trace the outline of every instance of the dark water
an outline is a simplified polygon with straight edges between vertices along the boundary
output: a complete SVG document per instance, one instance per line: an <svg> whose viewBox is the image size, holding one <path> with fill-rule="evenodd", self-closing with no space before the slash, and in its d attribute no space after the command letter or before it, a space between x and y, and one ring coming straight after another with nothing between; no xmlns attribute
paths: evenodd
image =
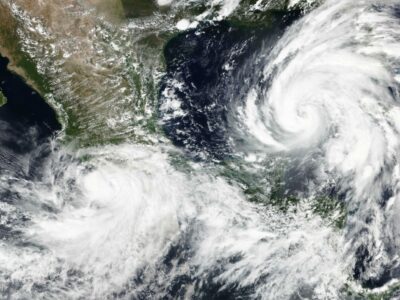
<svg viewBox="0 0 400 300"><path fill-rule="evenodd" d="M7 99L7 103L0 108L0 173L10 172L20 176L33 176L37 167L40 162L48 153L50 149L50 138L55 135L57 131L61 130L61 126L58 121L55 111L45 102L43 98L24 82L24 80L7 69L9 60L0 56L0 89Z"/></svg>
<svg viewBox="0 0 400 300"><path fill-rule="evenodd" d="M160 88L160 98L159 111L165 133L175 145L186 149L188 154L195 159L211 158L216 159L222 159L234 155L234 150L230 143L230 132L229 113L231 109L243 100L250 87L257 83L260 78L254 74L261 71L258 57L265 56L262 51L272 48L288 26L300 16L300 12L294 12L287 15L281 15L273 25L261 28L241 27L225 22L211 24L179 34L166 45L164 52L167 69ZM255 286L242 286L238 283L227 286L224 282L216 280L223 270L225 265L241 259L240 257L232 257L226 261L222 261L212 269L200 275L194 270L189 274L175 277L166 294L162 299L184 299L188 287L193 286L193 299L215 300L230 299L254 299ZM177 247L172 248L160 267L160 274L169 274L170 270L169 265L176 266L184 265L191 258L190 245L195 243L188 234L188 242L180 241ZM178 115L171 118L166 118L167 113L160 108L170 97L163 94L167 91L171 91L179 98L184 115ZM143 289L140 299L150 299L157 294L157 286L150 286ZM137 280L136 285L145 284L146 280ZM258 284L262 284L267 278L260 278ZM228 62L230 68L225 67ZM175 82L181 83L178 87ZM154 279L150 282L159 282Z"/></svg>
<svg viewBox="0 0 400 300"><path fill-rule="evenodd" d="M196 158L210 157L215 159L222 159L233 154L230 138L229 109L244 101L250 87L258 83L260 77L255 74L262 72L262 65L256 65L261 61L257 58L266 56L265 50L270 51L288 26L301 16L299 11L289 13L277 12L275 18L269 26L259 27L240 26L226 22L222 22L186 32L175 37L166 46L164 52L167 68L167 72L160 89L160 107L169 98L164 96L165 91L172 91L181 100L181 107L185 114L169 118L165 118L165 111L160 110L165 132L176 146L183 147ZM179 87L175 86L177 82L181 83Z"/></svg>
<svg viewBox="0 0 400 300"><path fill-rule="evenodd" d="M13 188L16 184L36 179L40 180L43 169L43 163L52 151L51 139L61 128L54 111L38 94L19 77L7 69L8 60L0 56L0 89L7 99L7 103L0 108L0 202L11 204L16 209L15 214L11 216L0 209L0 240L21 247L30 247L24 240L21 228L25 227L30 221L29 214L19 208L29 201L20 192ZM14 288L18 289L18 283L16 286L10 285L3 292L3 296L10 300Z"/></svg>

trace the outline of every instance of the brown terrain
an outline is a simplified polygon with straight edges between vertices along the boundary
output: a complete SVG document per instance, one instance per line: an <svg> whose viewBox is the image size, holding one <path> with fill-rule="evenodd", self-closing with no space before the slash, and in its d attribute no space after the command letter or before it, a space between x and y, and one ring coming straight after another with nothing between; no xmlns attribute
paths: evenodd
<svg viewBox="0 0 400 300"><path fill-rule="evenodd" d="M170 17L149 13L147 17L138 19L129 26L124 14L124 3L117 0L106 1L102 0L54 0L50 1L36 0L0 0L0 53L11 60L9 68L21 76L47 99L58 111L61 119L65 124L67 137L78 137L82 145L91 145L106 142L117 142L125 138L141 139L148 128L154 129L152 118L153 112L151 106L155 96L154 83L155 77L162 69L161 51L164 39L158 35L161 27L165 28L170 27ZM160 57L158 61L153 57Z"/></svg>

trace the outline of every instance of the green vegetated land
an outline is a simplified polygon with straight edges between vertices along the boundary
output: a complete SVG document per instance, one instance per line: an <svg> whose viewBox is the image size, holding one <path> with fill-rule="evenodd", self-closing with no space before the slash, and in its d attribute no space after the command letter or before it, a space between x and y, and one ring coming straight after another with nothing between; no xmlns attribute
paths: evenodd
<svg viewBox="0 0 400 300"><path fill-rule="evenodd" d="M7 103L7 99L4 95L0 89L0 107L1 107Z"/></svg>
<svg viewBox="0 0 400 300"><path fill-rule="evenodd" d="M273 180L267 183L256 175L248 173L235 163L233 168L228 162L223 168L221 175L241 184L247 197L252 201L272 205L283 211L296 207L300 201L296 195L287 195L283 192L284 184L282 173L275 170L273 174L263 174ZM35 64L29 56L21 50L19 38L16 31L18 24L7 12L7 7L0 3L0 40L2 48L6 50L11 62L23 72L18 73L23 77L43 96L51 91L47 78L38 72ZM266 28L275 23L278 18L282 18L288 11L288 1L277 0L271 4L270 10L262 11L249 11L245 10L255 1L248 0L243 2L238 8L227 20L230 26L244 28ZM66 141L77 141L78 145L84 147L105 144L114 144L124 142L125 136L104 135L100 127L89 132L80 116L86 113L80 109L78 114L72 109L64 108L67 115L65 127ZM343 228L346 217L346 211L344 205L335 199L323 195L314 200L312 211L331 222L338 228ZM144 76L138 71L128 73L135 88L135 95L139 105L135 109L140 108L145 109L146 103L150 103L155 110L158 91L157 83ZM154 1L140 0L120 0L123 8L125 17L130 18L137 18L146 17L158 13L168 13L168 8L159 8ZM151 34L140 39L138 43L144 49L148 49L148 55L160 58L160 68L165 67L162 60L162 53L165 46L177 33L173 30L165 30L159 35ZM142 124L132 125L142 127L150 133L161 132L155 115L149 119L141 119ZM175 18L185 17L197 14L207 8L202 5L190 7L187 12L177 11ZM4 105L7 100L0 90L0 105ZM62 99L54 99L58 102L63 105ZM264 189L268 186L272 187L268 192ZM300 11L297 6L294 11Z"/></svg>
<svg viewBox="0 0 400 300"><path fill-rule="evenodd" d="M38 72L35 62L28 55L22 51L17 30L22 25L15 20L6 5L0 3L0 51L9 58L11 67L43 96L52 92L49 82L49 78ZM86 121L85 105L77 103L73 104L65 104L63 99L54 99L63 109L66 116L63 116L66 138L68 140L79 140L79 146L93 146L100 144L121 142L128 137L119 133L110 133L105 122L89 127ZM164 15L177 20L184 17L189 19L210 8L204 4L185 5L173 12L170 8L157 6L156 1L140 0L118 0L107 2L107 9L111 9L109 5L114 5L117 10L123 9L124 18L146 18L155 14ZM246 27L267 26L271 24L275 18L281 17L287 7L287 1L275 0L270 8L265 12L254 11L248 14L246 10L254 1L248 0L243 2L229 19L233 26L242 26ZM134 83L133 92L138 103L132 109L135 114L140 114L139 107L145 108L149 105L155 109L158 88L157 83L151 78L137 70L131 74L129 81ZM164 68L162 54L163 48L176 33L174 28L160 28L160 34L145 34L138 42L143 57L148 53L159 60L160 72ZM149 129L153 133L159 130L153 116L151 119L143 119L137 124L129 124L133 127L137 126L145 130ZM134 134L129 137L136 140L141 138ZM100 1L100 6L106 4ZM212 9L217 10L218 6Z"/></svg>
<svg viewBox="0 0 400 300"><path fill-rule="evenodd" d="M152 15L157 9L157 6L155 1L142 0L121 0L124 11L126 17L130 18L143 17Z"/></svg>
<svg viewBox="0 0 400 300"><path fill-rule="evenodd" d="M42 95L49 91L49 87L45 78L38 71L35 63L26 53L22 51L19 37L17 33L18 27L18 23L12 16L7 6L0 2L0 48L1 54L10 60L11 69L26 80L28 84L29 84Z"/></svg>

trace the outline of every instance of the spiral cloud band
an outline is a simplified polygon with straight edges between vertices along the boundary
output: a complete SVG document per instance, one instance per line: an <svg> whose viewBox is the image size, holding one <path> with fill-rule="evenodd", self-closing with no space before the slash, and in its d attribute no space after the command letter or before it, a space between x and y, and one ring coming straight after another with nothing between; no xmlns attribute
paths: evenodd
<svg viewBox="0 0 400 300"><path fill-rule="evenodd" d="M400 277L400 225L398 216L400 209L400 8L398 1L346 0L326 0L308 13L295 9L275 22L276 28L241 29L220 20L237 9L240 1L213 1L221 13L214 21L178 34L164 49L167 71L160 85L158 112L161 126L174 145L169 144L164 136L150 145L124 142L119 144L76 150L52 140L24 155L6 153L5 157L15 157L19 168L5 168L1 176L0 223L0 294L16 299L352 299L352 293L362 295L394 292ZM339 227L329 222L340 213L345 215ZM338 205L329 211L319 207L328 200ZM177 1L158 1L159 6L175 6ZM277 199L293 205L275 205ZM38 157L40 161L32 168L32 160ZM255 197L265 192L267 197Z"/></svg>

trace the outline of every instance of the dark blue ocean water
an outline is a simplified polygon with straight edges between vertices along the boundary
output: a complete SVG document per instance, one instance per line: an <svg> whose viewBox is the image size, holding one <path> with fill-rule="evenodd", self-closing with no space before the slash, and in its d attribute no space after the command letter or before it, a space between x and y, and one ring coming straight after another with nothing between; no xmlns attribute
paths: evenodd
<svg viewBox="0 0 400 300"><path fill-rule="evenodd" d="M22 176L32 176L38 164L44 156L46 156L49 150L49 141L61 128L55 112L36 91L29 86L22 78L7 69L8 59L0 56L0 89L7 99L7 103L0 108L0 172L15 172Z"/></svg>

